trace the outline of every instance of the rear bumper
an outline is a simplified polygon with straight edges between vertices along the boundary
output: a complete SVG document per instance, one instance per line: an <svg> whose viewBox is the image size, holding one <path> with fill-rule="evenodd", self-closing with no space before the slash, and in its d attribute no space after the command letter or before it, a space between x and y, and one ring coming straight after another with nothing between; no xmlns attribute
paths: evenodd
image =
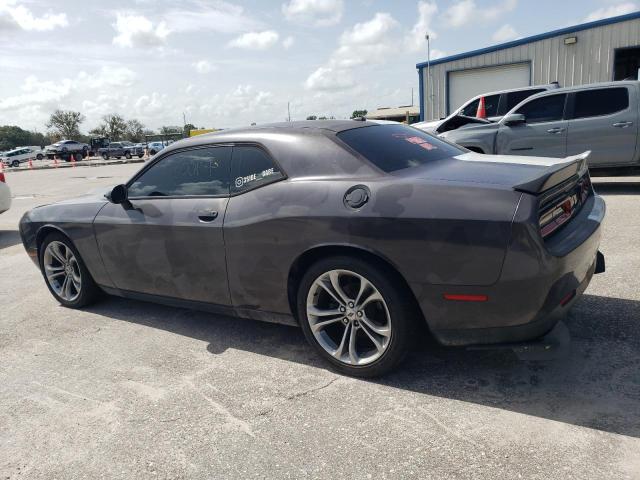
<svg viewBox="0 0 640 480"><path fill-rule="evenodd" d="M551 240L543 244L534 222L527 218L515 218L512 238L505 259L499 281L489 286L412 286L422 294L416 296L434 336L442 343L448 345L469 345L527 341L542 336L552 329L564 316L587 287L594 273L604 268L604 258L598 250L601 236L601 226L605 213L605 202L599 196L593 196L585 204L576 218ZM444 299L444 294L486 296L486 301L453 301Z"/></svg>

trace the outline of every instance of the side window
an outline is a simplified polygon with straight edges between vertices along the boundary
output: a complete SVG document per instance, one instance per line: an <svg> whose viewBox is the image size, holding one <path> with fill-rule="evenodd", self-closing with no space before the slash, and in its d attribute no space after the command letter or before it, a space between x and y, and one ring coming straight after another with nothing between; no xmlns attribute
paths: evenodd
<svg viewBox="0 0 640 480"><path fill-rule="evenodd" d="M506 112L511 111L514 107L527 98L535 94L545 91L544 89L529 89L531 90L526 90L507 93L506 108Z"/></svg>
<svg viewBox="0 0 640 480"><path fill-rule="evenodd" d="M253 146L237 146L233 148L233 156L231 169L232 187L232 192L242 192L273 181L281 178L284 176L275 163L264 150Z"/></svg>
<svg viewBox="0 0 640 480"><path fill-rule="evenodd" d="M580 91L575 94L575 105L573 118L582 118L599 116L612 114L627 109L629 105L628 89L624 87L616 87L618 88L597 89Z"/></svg>
<svg viewBox="0 0 640 480"><path fill-rule="evenodd" d="M485 111L487 117L498 116L498 106L500 94L483 97L485 98ZM479 103L479 99L476 99L463 108L461 114L467 116L476 117Z"/></svg>
<svg viewBox="0 0 640 480"><path fill-rule="evenodd" d="M130 198L139 197L168 196L202 196L229 195L229 171L231 156L231 147L208 147L169 154L151 167L134 181L129 187L129 194Z"/></svg>
<svg viewBox="0 0 640 480"><path fill-rule="evenodd" d="M524 114L528 124L555 121L561 120L563 116L566 94L559 94L557 95L551 95L535 99L521 106L516 113Z"/></svg>

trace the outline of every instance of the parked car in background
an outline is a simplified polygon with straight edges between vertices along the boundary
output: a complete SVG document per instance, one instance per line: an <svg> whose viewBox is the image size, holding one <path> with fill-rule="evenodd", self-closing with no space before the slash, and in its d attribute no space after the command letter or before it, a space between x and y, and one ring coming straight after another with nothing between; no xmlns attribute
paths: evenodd
<svg viewBox="0 0 640 480"><path fill-rule="evenodd" d="M558 83L550 83L552 84L542 85L484 93L472 98L447 117L436 121L419 122L412 124L412 126L431 133L440 134L450 130L454 130L468 124L484 124L498 121L515 106L527 98L538 93L559 88ZM481 98L484 98L486 118L478 118L477 113Z"/></svg>
<svg viewBox="0 0 640 480"><path fill-rule="evenodd" d="M74 140L62 140L46 147L45 150L47 157L51 159L56 155L61 154L74 153L78 153L82 154L82 157L86 157L88 154L90 148L88 144L79 142Z"/></svg>
<svg viewBox="0 0 640 480"><path fill-rule="evenodd" d="M10 209L11 203L11 193L10 189L6 183L6 178L4 173L0 172L0 214Z"/></svg>
<svg viewBox="0 0 640 480"><path fill-rule="evenodd" d="M525 166L521 158L481 156L405 125L346 120L289 122L191 137L164 149L123 185L75 200L34 208L23 216L19 225L22 241L55 299L71 309L86 306L102 291L115 295L209 310L234 316L300 325L313 349L338 370L358 377L385 374L402 360L425 323L435 338L446 345L532 341L552 330L583 292L594 274L604 270L604 257L598 251L605 204L592 188L583 155L564 159L531 159Z"/></svg>
<svg viewBox="0 0 640 480"><path fill-rule="evenodd" d="M149 142L147 147L148 149L149 155L153 156L154 155L166 147L164 143L160 141L155 141L157 142Z"/></svg>
<svg viewBox="0 0 640 480"><path fill-rule="evenodd" d="M144 150L135 146L132 142L111 142L107 147L98 149L98 155L102 156L105 161L112 157L119 159L123 157L129 159L135 156L142 158L144 154Z"/></svg>
<svg viewBox="0 0 640 480"><path fill-rule="evenodd" d="M640 149L638 145L638 134L640 95L640 81L619 81L564 88L538 94L520 103L502 118L499 122L485 125L468 125L453 131L445 132L442 137L479 153L557 157L563 157L590 150L588 161L591 168L614 167L640 167Z"/></svg>
<svg viewBox="0 0 640 480"><path fill-rule="evenodd" d="M0 159L6 166L17 167L22 163L27 162L31 159L35 159L40 160L44 158L44 155L40 147L19 147L1 155Z"/></svg>

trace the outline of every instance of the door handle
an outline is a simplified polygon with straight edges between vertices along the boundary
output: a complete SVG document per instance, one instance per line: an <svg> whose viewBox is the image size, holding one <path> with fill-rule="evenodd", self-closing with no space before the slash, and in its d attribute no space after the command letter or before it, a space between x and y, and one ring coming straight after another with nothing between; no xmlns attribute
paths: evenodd
<svg viewBox="0 0 640 480"><path fill-rule="evenodd" d="M553 134L558 134L564 132L565 128L558 127L554 127L547 130L548 133Z"/></svg>
<svg viewBox="0 0 640 480"><path fill-rule="evenodd" d="M619 122L615 123L612 125L613 127L622 128L626 128L629 126L633 125L633 122L631 121L622 121L624 122Z"/></svg>
<svg viewBox="0 0 640 480"><path fill-rule="evenodd" d="M216 219L218 215L218 211L209 210L206 210L199 212L198 217L199 221L207 223L212 222Z"/></svg>

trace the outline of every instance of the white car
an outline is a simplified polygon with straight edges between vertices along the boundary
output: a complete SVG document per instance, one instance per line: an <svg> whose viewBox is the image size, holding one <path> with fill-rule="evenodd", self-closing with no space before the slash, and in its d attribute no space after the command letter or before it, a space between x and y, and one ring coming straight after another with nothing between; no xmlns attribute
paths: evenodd
<svg viewBox="0 0 640 480"><path fill-rule="evenodd" d="M10 208L11 204L11 193L10 189L6 183L6 181L4 173L0 172L0 214L6 211Z"/></svg>
<svg viewBox="0 0 640 480"><path fill-rule="evenodd" d="M0 158L0 159L5 165L13 167L19 167L21 163L26 162L30 159L35 159L40 160L44 158L44 153L39 147L33 146L31 147L19 147L4 153Z"/></svg>

